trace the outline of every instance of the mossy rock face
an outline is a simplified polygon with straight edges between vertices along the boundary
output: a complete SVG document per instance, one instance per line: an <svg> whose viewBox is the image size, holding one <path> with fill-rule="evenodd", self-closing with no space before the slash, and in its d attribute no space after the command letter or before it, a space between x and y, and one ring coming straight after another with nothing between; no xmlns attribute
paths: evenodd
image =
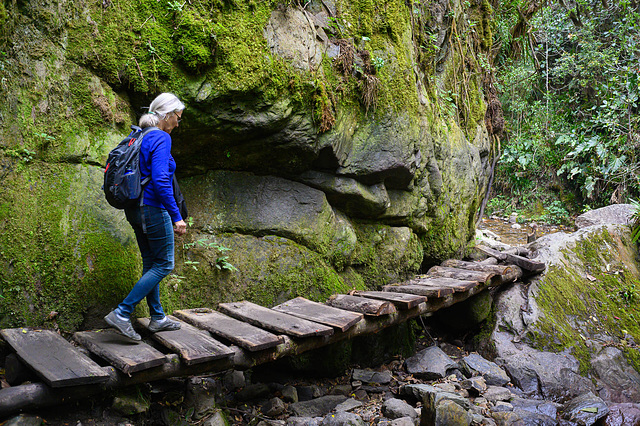
<svg viewBox="0 0 640 426"><path fill-rule="evenodd" d="M440 71L428 72L412 29L413 10L400 0L363 2L311 2L305 10L275 1L117 2L34 1L3 6L0 33L1 104L0 109L0 266L0 325L46 325L55 320L64 331L80 327L87 312L95 319L125 296L141 270L133 236L122 214L105 204L101 192L101 169L109 150L117 144L156 93L172 90L187 104L180 127L173 132L173 152L193 217L193 226L177 252L177 269L162 287L167 309L203 306L243 298L268 305L299 295L319 300L353 288L372 288L414 275L424 260L438 261L464 251L473 233L475 214L488 178L488 136L481 122L484 111L479 72L470 74L465 57L474 58L473 46L447 46L439 56ZM350 69L337 69L338 44L352 47L356 57ZM447 16L466 26L465 10L456 2ZM473 20L486 19L492 12L470 4ZM330 176L330 185L308 181L310 171ZM435 33L447 32L452 21L437 21ZM225 248L188 246L208 239ZM459 91L464 99L455 106L450 94ZM457 79L456 69L469 78Z"/></svg>
<svg viewBox="0 0 640 426"><path fill-rule="evenodd" d="M640 296L637 291L640 285L637 263L638 255L637 247L631 240L631 231L627 225L599 225L584 228L570 235L559 233L543 237L535 242L533 247L539 254L537 259L547 262L548 268L543 275L532 282L527 297L518 296L519 287L512 290L511 302L504 298L501 303L513 309L499 309L504 317L498 319L498 331L511 332L536 348L557 353L567 349L579 362L581 375L593 374L591 362L604 346L613 346L621 350L629 363L636 371L640 371L638 349L628 343L640 339L637 306ZM610 378L598 377L605 382Z"/></svg>

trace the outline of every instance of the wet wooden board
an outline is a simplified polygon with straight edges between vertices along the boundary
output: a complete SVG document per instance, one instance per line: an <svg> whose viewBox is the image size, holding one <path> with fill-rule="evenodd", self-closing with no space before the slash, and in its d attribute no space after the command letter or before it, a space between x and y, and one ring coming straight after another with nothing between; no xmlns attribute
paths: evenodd
<svg viewBox="0 0 640 426"><path fill-rule="evenodd" d="M142 341L134 341L113 330L100 330L94 331L75 332L73 336L76 341L93 353L108 361L114 367L127 374L133 373L161 365L166 361L165 355Z"/></svg>
<svg viewBox="0 0 640 426"><path fill-rule="evenodd" d="M270 330L300 338L316 336L328 336L333 334L333 328L314 322L299 318L280 312L275 311L247 301L224 303L218 305L218 309L224 313L233 317Z"/></svg>
<svg viewBox="0 0 640 426"><path fill-rule="evenodd" d="M453 289L454 292L464 292L476 287L481 284L477 281L465 280L461 280L450 278L438 277L436 278L423 278L412 280L410 284L417 285L421 285L438 288L447 287Z"/></svg>
<svg viewBox="0 0 640 426"><path fill-rule="evenodd" d="M363 318L363 314L344 310L308 300L302 297L297 297L272 308L273 310L333 327L343 332L350 328Z"/></svg>
<svg viewBox="0 0 640 426"><path fill-rule="evenodd" d="M449 278L467 281L477 281L484 284L489 284L496 274L492 272L475 271L451 267L433 266L427 273L427 277L438 278L436 277Z"/></svg>
<svg viewBox="0 0 640 426"><path fill-rule="evenodd" d="M0 334L13 348L20 359L29 366L51 387L59 387L103 383L109 379L109 375L98 365L58 334L50 330L34 330L26 328L16 328L0 330Z"/></svg>
<svg viewBox="0 0 640 426"><path fill-rule="evenodd" d="M443 297L454 292L453 288L440 286L436 287L431 287L426 285L408 284L398 285L397 283L392 285L387 285L383 286L383 291L394 292L407 293L417 295L425 296L429 298L438 298Z"/></svg>
<svg viewBox="0 0 640 426"><path fill-rule="evenodd" d="M214 335L222 338L250 351L258 351L274 347L284 342L284 338L273 334L267 331L210 309L202 308L204 309L193 309L174 311L175 316L195 326L208 331Z"/></svg>
<svg viewBox="0 0 640 426"><path fill-rule="evenodd" d="M362 313L371 316L378 316L391 314L397 312L396 308L392 303L382 300L377 300L363 297L339 294L338 294L331 297L326 303L331 306L345 310Z"/></svg>
<svg viewBox="0 0 640 426"><path fill-rule="evenodd" d="M191 365L223 358L227 358L233 355L234 351L211 337L210 333L195 327L174 317L168 316L172 319L181 323L181 329L172 331L164 331L156 332L151 334L152 338L173 351L178 354L186 365ZM150 318L140 318L138 321L140 325L146 329L150 323Z"/></svg>
<svg viewBox="0 0 640 426"><path fill-rule="evenodd" d="M486 272L490 272L500 276L512 273L513 266L509 265L500 265L477 262L466 261L454 259L448 259L441 264L441 266L446 267L450 267L464 269L468 270ZM488 258L491 259L496 259L494 258Z"/></svg>
<svg viewBox="0 0 640 426"><path fill-rule="evenodd" d="M367 298L388 301L394 304L397 308L402 310L411 309L426 301L428 299L424 296L416 295L405 293L400 293L377 291L354 291L353 295Z"/></svg>

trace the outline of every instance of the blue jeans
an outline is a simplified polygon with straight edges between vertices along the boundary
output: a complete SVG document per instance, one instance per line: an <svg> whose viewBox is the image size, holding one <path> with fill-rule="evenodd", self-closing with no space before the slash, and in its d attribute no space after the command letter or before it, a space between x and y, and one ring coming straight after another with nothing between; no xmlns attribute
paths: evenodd
<svg viewBox="0 0 640 426"><path fill-rule="evenodd" d="M126 218L133 228L142 257L143 263L143 274L126 298L116 307L116 313L128 318L138 304L146 297L151 319L161 320L165 315L160 300L159 286L162 279L171 273L174 267L174 233L172 221L167 211L161 208L144 205L142 208L138 207L125 209ZM143 208L146 229L147 233L143 232L141 210Z"/></svg>

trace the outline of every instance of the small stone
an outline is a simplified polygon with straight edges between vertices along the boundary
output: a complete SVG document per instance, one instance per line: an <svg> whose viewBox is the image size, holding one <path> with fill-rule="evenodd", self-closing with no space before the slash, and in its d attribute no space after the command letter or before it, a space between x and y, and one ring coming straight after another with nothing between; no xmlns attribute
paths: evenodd
<svg viewBox="0 0 640 426"><path fill-rule="evenodd" d="M293 403L298 402L298 395L297 390L294 386L288 385L281 390L282 399L286 402L288 402Z"/></svg>
<svg viewBox="0 0 640 426"><path fill-rule="evenodd" d="M409 417L404 417L392 420L389 424L389 426L415 426L415 422L413 418Z"/></svg>
<svg viewBox="0 0 640 426"><path fill-rule="evenodd" d="M365 426L363 419L359 416L355 414L347 412L341 412L329 415L324 418L321 424L323 426Z"/></svg>
<svg viewBox="0 0 640 426"><path fill-rule="evenodd" d="M274 397L267 402L262 408L264 414L269 417L276 417L282 414L286 411L286 407L283 401L279 397Z"/></svg>
<svg viewBox="0 0 640 426"><path fill-rule="evenodd" d="M287 420L287 426L319 426L322 421L322 417L317 417L313 418L309 417L289 417Z"/></svg>
<svg viewBox="0 0 640 426"><path fill-rule="evenodd" d="M437 383L433 385L433 386L447 392L455 392L456 390L456 386L450 383Z"/></svg>
<svg viewBox="0 0 640 426"><path fill-rule="evenodd" d="M359 400L368 400L369 398L368 394L365 390L361 389L359 389L354 392L354 394L355 398Z"/></svg>
<svg viewBox="0 0 640 426"><path fill-rule="evenodd" d="M344 411L350 411L356 408L363 406L363 403L352 398L349 399L339 404L335 407L335 411L337 412Z"/></svg>
<svg viewBox="0 0 640 426"><path fill-rule="evenodd" d="M509 411L513 411L514 407L510 404L506 402L501 401L497 401L495 405L492 409L492 411L497 412Z"/></svg>
<svg viewBox="0 0 640 426"><path fill-rule="evenodd" d="M234 370L225 374L223 381L225 388L229 390L229 391L233 391L237 390L246 386L246 381L243 371Z"/></svg>
<svg viewBox="0 0 640 426"><path fill-rule="evenodd" d="M402 400L398 399L389 399L383 403L381 408L382 414L386 417L391 419L395 419L403 417L407 417L416 418L417 416L414 408L406 402Z"/></svg>
<svg viewBox="0 0 640 426"><path fill-rule="evenodd" d="M513 397L512 393L507 388L494 386L489 386L487 390L483 393L483 397L492 402L499 401L507 401Z"/></svg>
<svg viewBox="0 0 640 426"><path fill-rule="evenodd" d="M228 424L227 419L226 421L224 414L220 411L218 411L205 420L202 424L202 426L227 426Z"/></svg>
<svg viewBox="0 0 640 426"><path fill-rule="evenodd" d="M12 418L5 423L3 423L3 426L39 426L44 424L44 420L38 416L23 414L21 414Z"/></svg>
<svg viewBox="0 0 640 426"><path fill-rule="evenodd" d="M332 388L330 392L331 395L341 395L348 396L351 394L352 390L352 386L347 384L343 384L345 385L337 385Z"/></svg>
<svg viewBox="0 0 640 426"><path fill-rule="evenodd" d="M390 371L376 372L377 371L368 370L354 369L352 373L352 380L370 384L386 384L390 383L392 376Z"/></svg>
<svg viewBox="0 0 640 426"><path fill-rule="evenodd" d="M319 386L315 385L310 385L306 386L301 386L297 387L297 390L299 401L307 401L312 399L321 397L323 395L322 391Z"/></svg>
<svg viewBox="0 0 640 426"><path fill-rule="evenodd" d="M479 395L487 390L487 384L483 376L475 376L465 380L461 384L463 389L468 390L470 394Z"/></svg>
<svg viewBox="0 0 640 426"><path fill-rule="evenodd" d="M241 401L246 401L253 400L261 398L265 398L270 395L270 391L267 385L262 383L258 383L247 386L236 394L237 399Z"/></svg>

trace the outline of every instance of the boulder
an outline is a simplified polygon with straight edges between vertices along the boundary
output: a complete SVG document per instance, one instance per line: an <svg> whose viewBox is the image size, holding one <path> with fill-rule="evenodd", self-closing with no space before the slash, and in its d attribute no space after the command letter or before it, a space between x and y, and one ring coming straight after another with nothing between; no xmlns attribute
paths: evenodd
<svg viewBox="0 0 640 426"><path fill-rule="evenodd" d="M378 372L370 370L354 369L352 373L352 380L355 380L370 384L386 384L390 383L392 376L391 372L387 370L386 371Z"/></svg>
<svg viewBox="0 0 640 426"><path fill-rule="evenodd" d="M630 223L630 220L635 210L634 206L630 204L614 204L608 206L588 211L576 217L575 222L578 229L581 229L589 226L609 224L619 224L626 225Z"/></svg>
<svg viewBox="0 0 640 426"><path fill-rule="evenodd" d="M382 405L381 410L383 415L388 418L393 419L397 419L403 417L410 417L414 419L418 416L414 408L406 402L402 400L394 398L390 398L385 401Z"/></svg>
<svg viewBox="0 0 640 426"><path fill-rule="evenodd" d="M443 378L450 374L451 370L458 368L458 364L454 361L441 349L436 346L432 346L422 350L415 355L409 358L405 362L405 366L408 373L427 380L434 380Z"/></svg>
<svg viewBox="0 0 640 426"><path fill-rule="evenodd" d="M366 425L362 418L355 414L347 412L342 411L335 414L331 414L325 417L322 422L320 426L366 426Z"/></svg>
<svg viewBox="0 0 640 426"><path fill-rule="evenodd" d="M324 416L333 410L337 405L346 401L347 397L339 395L328 395L322 397L306 401L297 402L290 405L289 408L297 417L319 417Z"/></svg>
<svg viewBox="0 0 640 426"><path fill-rule="evenodd" d="M609 414L602 420L603 426L615 426L636 425L640 425L640 404L626 403L609 405Z"/></svg>
<svg viewBox="0 0 640 426"><path fill-rule="evenodd" d="M590 426L594 424L599 420L603 418L608 414L609 410L605 402L591 392L587 392L569 401L563 405L559 412L562 418L585 426Z"/></svg>
<svg viewBox="0 0 640 426"><path fill-rule="evenodd" d="M480 355L474 353L463 358L461 362L462 367L468 371L472 375L475 373L482 375L488 385L501 386L507 384L510 380L505 371L493 362L487 360Z"/></svg>
<svg viewBox="0 0 640 426"><path fill-rule="evenodd" d="M601 396L606 396L606 400L618 403L631 402L636 402L640 401L640 374L630 366L625 358L623 352L619 349L611 346L603 348L591 361L591 365L599 378L599 383L605 388L599 391Z"/></svg>
<svg viewBox="0 0 640 426"><path fill-rule="evenodd" d="M471 424L472 416L469 412L451 400L444 399L433 405L426 405L422 408L420 423L423 426L427 426L431 425L436 426L467 426Z"/></svg>

